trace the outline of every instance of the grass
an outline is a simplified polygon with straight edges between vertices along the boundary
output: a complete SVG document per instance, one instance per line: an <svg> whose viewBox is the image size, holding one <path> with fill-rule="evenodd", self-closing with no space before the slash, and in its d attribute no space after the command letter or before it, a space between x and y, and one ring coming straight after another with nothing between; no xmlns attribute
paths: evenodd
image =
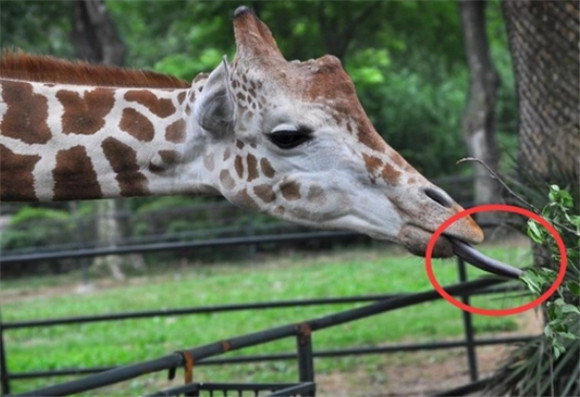
<svg viewBox="0 0 580 397"><path fill-rule="evenodd" d="M248 263L185 267L165 274L158 268L147 275L108 285L83 294L75 293L70 276L64 277L61 285L55 277L49 278L44 287L42 280L28 280L29 284L18 281L1 281L2 317L4 322L34 319L248 302L422 291L431 287L425 274L422 259L393 253L382 248L331 252L321 255L296 255L282 259L269 258L256 265ZM9 371L15 372L82 367L122 365L159 357L174 351L311 318L354 307L350 304L319 307L306 307L167 317L12 330L5 331L5 339ZM443 301L437 301L390 312L317 332L312 336L315 350L394 344L412 341L431 341L461 337L463 330L460 310ZM271 381L288 382L297 379L295 361L225 366L196 367L195 374L196 381ZM351 370L362 367L372 369L386 361L385 356L371 356L334 359L316 359L316 373ZM108 395L134 395L150 392L165 386L166 373L136 379L115 387L92 391L88 395L98 392ZM512 317L495 318L475 316L474 324L478 332L510 331L518 327ZM291 338L228 354L261 354L295 351L295 341ZM514 263L529 255L527 248L488 247L481 250L494 258ZM473 305L494 308L521 305L527 299L485 296L471 300ZM458 282L455 261L434 261L438 281L443 285ZM60 382L66 378L51 378L11 382L13 394ZM23 297L31 283L39 291ZM469 268L469 278L477 277L482 272Z"/></svg>

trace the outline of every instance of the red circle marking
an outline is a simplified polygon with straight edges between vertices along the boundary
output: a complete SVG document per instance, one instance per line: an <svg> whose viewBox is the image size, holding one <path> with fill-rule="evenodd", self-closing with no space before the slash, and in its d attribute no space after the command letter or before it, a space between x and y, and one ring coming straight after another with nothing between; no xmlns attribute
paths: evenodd
<svg viewBox="0 0 580 397"><path fill-rule="evenodd" d="M509 205L497 204L476 206L460 212L447 219L433 234L428 243L425 255L426 272L430 281L436 290L442 297L455 306L463 310L476 314L491 316L502 316L511 315L523 312L533 308L545 301L554 293L562 282L565 275L567 262L566 248L560 235L549 222L540 216L523 208ZM546 228L553 236L559 249L561 257L560 268L555 281L551 287L538 298L526 304L512 308L506 309L486 309L474 307L457 300L447 293L437 281L433 273L432 260L432 255L435 243L442 233L452 224L461 218L467 216L480 212L488 212L491 211L502 211L514 213L526 216L536 221Z"/></svg>

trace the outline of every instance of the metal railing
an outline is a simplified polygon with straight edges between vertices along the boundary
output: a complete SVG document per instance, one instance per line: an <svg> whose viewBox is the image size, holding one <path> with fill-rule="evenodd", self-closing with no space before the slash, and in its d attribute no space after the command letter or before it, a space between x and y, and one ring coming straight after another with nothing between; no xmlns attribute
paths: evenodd
<svg viewBox="0 0 580 397"><path fill-rule="evenodd" d="M285 385L281 388L269 388L256 385L256 390L269 390L276 394L287 388L308 387L313 380L312 357L332 357L365 354L378 354L399 351L409 351L466 347L471 381L478 381L478 373L475 347L480 345L522 342L531 337L496 338L479 340L474 337L471 314L463 312L464 340L376 347L367 347L325 351L300 350L300 342L296 353L216 358L226 350L234 350L287 337L304 338L304 326L310 332L418 303L439 299L439 295L434 290L418 294L375 295L369 296L333 298L240 304L122 313L54 319L2 322L0 317L0 384L4 395L10 394L10 380L69 375L93 375L70 382L30 392L26 395L70 394L114 383L150 372L173 369L187 364L185 358L187 353L195 358L195 365L222 365L234 363L298 359L299 373L299 382ZM22 373L8 373L4 333L16 329L80 323L146 318L157 316L174 316L242 310L255 310L313 305L374 302L366 306L303 322L300 326L295 324L264 331L172 354L155 360L117 368L74 368L56 371L38 371ZM44 261L51 259L92 257L101 255L184 250L200 247L217 247L237 245L252 245L269 243L310 241L314 239L326 240L356 236L349 232L312 232L281 235L261 235L211 239L195 241L97 248L7 256L0 256L0 263L8 265L14 263ZM451 294L459 295L465 302L475 293L498 293L506 289L484 288L503 282L497 279L486 279L467 282L462 261L459 261L461 283L445 289ZM184 386L164 391L162 395L176 395L182 393L193 395L207 389L199 384L189 383Z"/></svg>
<svg viewBox="0 0 580 397"><path fill-rule="evenodd" d="M469 333L463 341L452 341L436 343L351 349L331 351L312 351L311 336L315 331L416 304L439 299L439 294L435 291L427 291L416 294L408 294L354 298L327 299L307 303L328 304L382 299L369 305L336 313L326 316L229 339L196 348L180 351L157 359L122 367L108 369L98 368L79 371L61 372L50 376L96 371L100 371L93 375L73 381L29 392L24 395L65 395L85 391L126 380L149 373L165 370L175 373L175 368L184 366L187 374L189 360L197 365L211 365L246 362L287 359L298 359L299 375L299 384L314 381L313 357L330 357L354 354L373 354L397 351L408 351L426 349L442 349L454 347L465 347L474 351L475 346L489 344L527 341L530 337L523 337L477 340L473 336L472 327L466 328ZM58 319L2 324L3 330L37 326L45 326L97 321L112 321L124 318L141 318L153 315L181 315L197 313L206 313L211 308L192 308L179 311L158 311L120 314L107 316L90 316L65 319ZM246 347L257 345L288 337L297 337L297 354L288 353L280 355L235 357L218 360L209 358ZM465 282L445 288L450 294L464 297L476 293L490 293L498 290L488 288L504 281L500 279L481 279L473 281ZM3 394L9 394L8 380L50 375L46 373L28 374L9 374L3 367L2 376ZM246 305L231 305L212 308L216 311L257 309L271 307L271 302ZM198 387L189 380L187 385L163 391L161 395L176 395L189 392ZM299 303L295 300L277 303L283 308ZM477 368L471 368L472 380L477 380Z"/></svg>

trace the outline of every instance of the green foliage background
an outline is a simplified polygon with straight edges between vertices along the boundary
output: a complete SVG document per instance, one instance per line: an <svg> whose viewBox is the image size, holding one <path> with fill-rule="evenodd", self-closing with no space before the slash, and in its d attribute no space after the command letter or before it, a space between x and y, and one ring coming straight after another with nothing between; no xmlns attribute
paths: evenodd
<svg viewBox="0 0 580 397"><path fill-rule="evenodd" d="M231 16L234 9L241 4L251 5L269 26L287 59L309 59L332 53L340 57L355 83L363 105L378 130L392 146L428 177L460 172L454 162L467 154L461 137L460 122L467 91L467 72L456 2L392 1L365 2L345 1L248 2L232 1L106 1L107 6L127 47L127 67L154 69L190 80L198 73L212 71L225 53L231 59L235 52ZM70 41L73 1L4 1L0 15L2 48L18 48L32 52L74 58L74 49ZM498 127L501 143L510 153L515 147L515 97L504 28L498 2L491 2L487 8L492 53L503 82L499 97Z"/></svg>

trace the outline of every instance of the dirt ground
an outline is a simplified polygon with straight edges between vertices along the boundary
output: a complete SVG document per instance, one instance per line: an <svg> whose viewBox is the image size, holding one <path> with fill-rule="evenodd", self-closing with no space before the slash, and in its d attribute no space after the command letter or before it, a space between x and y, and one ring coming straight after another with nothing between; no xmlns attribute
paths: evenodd
<svg viewBox="0 0 580 397"><path fill-rule="evenodd" d="M468 363L465 348L393 354L389 363L372 372L361 369L354 372L344 373L316 374L317 396L324 397L372 397L395 396L427 396L446 391L466 384L470 382ZM476 350L479 379L490 376L499 365L509 351L509 347L502 345L479 346ZM533 310L521 314L517 317L518 327L517 331L494 334L495 337L508 337L539 334L542 330L540 317Z"/></svg>

